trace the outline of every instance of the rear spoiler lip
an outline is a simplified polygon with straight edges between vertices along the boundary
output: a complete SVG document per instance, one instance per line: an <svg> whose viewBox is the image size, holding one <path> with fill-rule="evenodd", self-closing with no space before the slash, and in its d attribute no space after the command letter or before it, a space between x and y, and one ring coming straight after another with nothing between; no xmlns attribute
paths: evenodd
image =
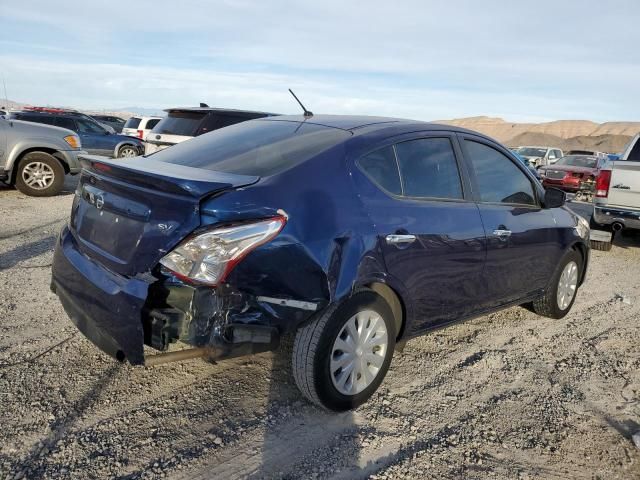
<svg viewBox="0 0 640 480"><path fill-rule="evenodd" d="M197 198L202 198L219 191L251 185L256 183L260 180L259 176L242 175L197 168L157 161L150 157L135 157L127 159L116 159L95 155L79 154L79 158L83 168L102 176L112 177L126 181L139 180L142 186L164 189L168 192L191 196ZM97 163L109 167L108 171L96 167Z"/></svg>

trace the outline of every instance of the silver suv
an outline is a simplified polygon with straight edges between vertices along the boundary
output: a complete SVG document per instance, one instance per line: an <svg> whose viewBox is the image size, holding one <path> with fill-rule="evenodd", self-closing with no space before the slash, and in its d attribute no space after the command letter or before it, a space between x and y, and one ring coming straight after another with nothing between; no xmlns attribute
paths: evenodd
<svg viewBox="0 0 640 480"><path fill-rule="evenodd" d="M82 152L80 139L75 132L62 128L30 122L14 120L8 120L0 117L0 181L17 187L22 193L33 196L50 196L59 193L63 187L65 174L78 174L81 170L78 154Z"/></svg>

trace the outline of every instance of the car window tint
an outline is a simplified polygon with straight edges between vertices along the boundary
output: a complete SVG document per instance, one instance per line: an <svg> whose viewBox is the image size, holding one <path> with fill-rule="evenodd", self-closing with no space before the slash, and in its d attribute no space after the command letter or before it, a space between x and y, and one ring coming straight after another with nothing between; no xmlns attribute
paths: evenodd
<svg viewBox="0 0 640 480"><path fill-rule="evenodd" d="M139 125L141 121L141 118L137 117L130 117L125 123L123 128L127 128L136 129Z"/></svg>
<svg viewBox="0 0 640 480"><path fill-rule="evenodd" d="M81 133L100 134L104 134L105 130L97 124L89 121L85 119L77 118L76 122L78 126L78 131Z"/></svg>
<svg viewBox="0 0 640 480"><path fill-rule="evenodd" d="M15 119L37 123L52 125L54 124L55 117L43 115L22 115L18 114Z"/></svg>
<svg viewBox="0 0 640 480"><path fill-rule="evenodd" d="M160 119L149 119L146 124L146 125L145 129L152 129L159 123Z"/></svg>
<svg viewBox="0 0 640 480"><path fill-rule="evenodd" d="M640 139L637 140L639 141L636 141L635 145L629 154L627 159L630 161L640 161Z"/></svg>
<svg viewBox="0 0 640 480"><path fill-rule="evenodd" d="M392 145L366 155L359 159L357 163L361 170L376 184L384 190L393 194L400 195L402 192L398 167Z"/></svg>
<svg viewBox="0 0 640 480"><path fill-rule="evenodd" d="M207 113L208 112L194 111L171 111L167 116L158 123L154 129L154 133L161 134L168 134L186 136L195 136L198 128Z"/></svg>
<svg viewBox="0 0 640 480"><path fill-rule="evenodd" d="M465 139L465 146L474 170L481 200L485 202L534 205L536 204L532 183L523 171L512 161L506 156L493 148L481 143Z"/></svg>
<svg viewBox="0 0 640 480"><path fill-rule="evenodd" d="M403 194L409 197L424 197L439 198L462 199L463 195L460 177L456 160L450 138L426 138L399 143L395 146L404 189Z"/></svg>
<svg viewBox="0 0 640 480"><path fill-rule="evenodd" d="M153 154L154 160L227 173L233 173L258 176L269 176L281 172L306 161L326 150L343 142L350 137L351 133L340 129L291 121L255 121L243 122L178 144Z"/></svg>
<svg viewBox="0 0 640 480"><path fill-rule="evenodd" d="M74 121L70 118L61 117L57 117L55 123L56 126L68 129L75 131L76 130L76 126Z"/></svg>

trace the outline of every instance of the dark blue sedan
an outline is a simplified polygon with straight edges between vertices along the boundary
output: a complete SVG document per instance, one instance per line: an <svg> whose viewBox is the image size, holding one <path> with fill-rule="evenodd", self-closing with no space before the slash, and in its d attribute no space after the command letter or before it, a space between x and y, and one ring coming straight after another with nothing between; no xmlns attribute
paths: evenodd
<svg viewBox="0 0 640 480"><path fill-rule="evenodd" d="M307 399L331 410L350 410L368 399L384 379L396 345L433 329L515 305L526 305L544 317L561 318L569 312L585 277L589 256L589 225L564 206L564 193L551 188L545 191L528 169L503 146L480 134L458 128L398 119L318 115L310 118L295 116L258 119L215 131L144 158L135 158L125 163L87 156L69 222L61 232L54 256L52 286L76 326L102 350L120 360L149 365L195 357L214 360L276 349L283 334L295 334L292 361L296 383ZM167 351L172 342L187 344L187 349Z"/></svg>

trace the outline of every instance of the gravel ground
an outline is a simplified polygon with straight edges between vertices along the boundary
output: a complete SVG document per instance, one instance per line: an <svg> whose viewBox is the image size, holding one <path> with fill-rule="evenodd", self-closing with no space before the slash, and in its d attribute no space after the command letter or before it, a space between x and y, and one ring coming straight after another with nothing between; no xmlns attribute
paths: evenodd
<svg viewBox="0 0 640 480"><path fill-rule="evenodd" d="M351 413L336 415L322 412L302 400L293 383L285 354L264 354L212 364L197 360L151 368L134 368L113 362L77 333L48 287L54 239L69 213L74 183L69 179L68 192L55 198L33 199L6 188L0 192L0 478L163 478L186 479L225 478L500 478L640 478L640 450L633 445L630 435L640 429L639 391L640 385L640 238L620 238L611 253L594 252L590 271L571 314L559 321L541 318L522 308L514 308L457 325L409 342L402 354L396 354L386 380L370 402ZM588 205L575 205L577 209L588 213Z"/></svg>

